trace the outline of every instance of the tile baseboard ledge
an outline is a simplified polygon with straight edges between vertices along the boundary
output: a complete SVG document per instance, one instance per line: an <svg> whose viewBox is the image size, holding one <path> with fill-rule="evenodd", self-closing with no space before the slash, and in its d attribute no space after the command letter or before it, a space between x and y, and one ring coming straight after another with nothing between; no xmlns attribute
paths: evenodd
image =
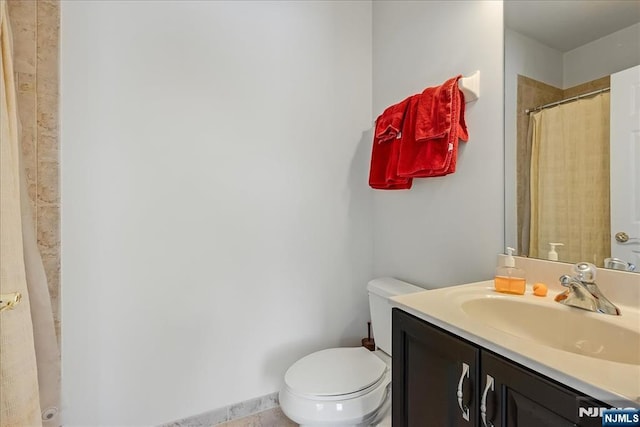
<svg viewBox="0 0 640 427"><path fill-rule="evenodd" d="M279 408L278 391L270 394L234 404L197 415L162 424L158 427L209 427L222 424L255 415L272 409ZM279 411L274 411L275 417L282 413ZM284 420L289 421L285 416Z"/></svg>
<svg viewBox="0 0 640 427"><path fill-rule="evenodd" d="M219 424L219 427L298 427L298 425L286 417L279 407L276 407L253 415Z"/></svg>

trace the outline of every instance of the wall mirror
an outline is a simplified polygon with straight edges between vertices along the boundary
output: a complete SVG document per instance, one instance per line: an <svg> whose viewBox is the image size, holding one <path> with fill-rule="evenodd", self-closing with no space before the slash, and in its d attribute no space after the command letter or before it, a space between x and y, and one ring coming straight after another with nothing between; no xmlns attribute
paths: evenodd
<svg viewBox="0 0 640 427"><path fill-rule="evenodd" d="M505 38L505 243L515 248L520 255L571 263L586 261L609 268L640 272L640 124L640 0L589 0L543 1L508 0L504 2Z"/></svg>

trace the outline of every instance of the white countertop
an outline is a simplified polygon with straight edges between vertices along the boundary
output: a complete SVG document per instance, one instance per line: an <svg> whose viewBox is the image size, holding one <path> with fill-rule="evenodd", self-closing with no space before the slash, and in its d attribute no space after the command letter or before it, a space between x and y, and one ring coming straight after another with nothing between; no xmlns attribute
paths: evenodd
<svg viewBox="0 0 640 427"><path fill-rule="evenodd" d="M463 338L529 368L585 394L616 407L625 403L637 407L640 403L640 364L621 363L609 360L604 360L544 345L534 340L506 332L474 318L461 308L464 303L473 299L486 298L501 299L543 306L548 305L547 309L576 310L579 316L591 317L633 331L640 331L640 318L638 308L617 304L621 311L622 316L613 316L590 312L563 305L554 301L557 290L550 290L546 297L533 296L529 284L525 295L509 295L496 292L493 286L493 280L469 284L426 291L392 298L392 305ZM549 332L555 335L556 340L565 336L570 337L572 331L564 325L559 324ZM630 350L640 355L640 348Z"/></svg>

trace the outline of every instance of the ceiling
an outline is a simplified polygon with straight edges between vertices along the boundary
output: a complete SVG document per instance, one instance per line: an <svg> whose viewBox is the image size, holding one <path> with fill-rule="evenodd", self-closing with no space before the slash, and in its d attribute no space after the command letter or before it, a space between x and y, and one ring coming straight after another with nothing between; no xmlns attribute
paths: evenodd
<svg viewBox="0 0 640 427"><path fill-rule="evenodd" d="M538 41L561 52L565 52L619 30L640 22L640 0L508 0L504 2L505 26L515 31Z"/></svg>

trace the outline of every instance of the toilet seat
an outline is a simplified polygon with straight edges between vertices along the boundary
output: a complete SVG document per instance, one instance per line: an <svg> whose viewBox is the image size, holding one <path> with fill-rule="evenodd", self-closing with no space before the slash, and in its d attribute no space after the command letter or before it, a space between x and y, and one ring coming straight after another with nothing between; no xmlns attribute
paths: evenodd
<svg viewBox="0 0 640 427"><path fill-rule="evenodd" d="M302 358L292 365L285 374L285 386L290 392L299 396L322 400L341 400L353 398L365 394L385 379L388 368L385 362L363 347L354 347L352 348L334 348L316 352Z"/></svg>
<svg viewBox="0 0 640 427"><path fill-rule="evenodd" d="M390 358L384 354L370 352L362 347L355 348L338 348L323 350L305 357L292 365L285 375L285 383L279 394L280 406L285 415L302 427L319 426L352 426L369 427L389 410L391 378ZM329 379L339 381L333 383Z"/></svg>

